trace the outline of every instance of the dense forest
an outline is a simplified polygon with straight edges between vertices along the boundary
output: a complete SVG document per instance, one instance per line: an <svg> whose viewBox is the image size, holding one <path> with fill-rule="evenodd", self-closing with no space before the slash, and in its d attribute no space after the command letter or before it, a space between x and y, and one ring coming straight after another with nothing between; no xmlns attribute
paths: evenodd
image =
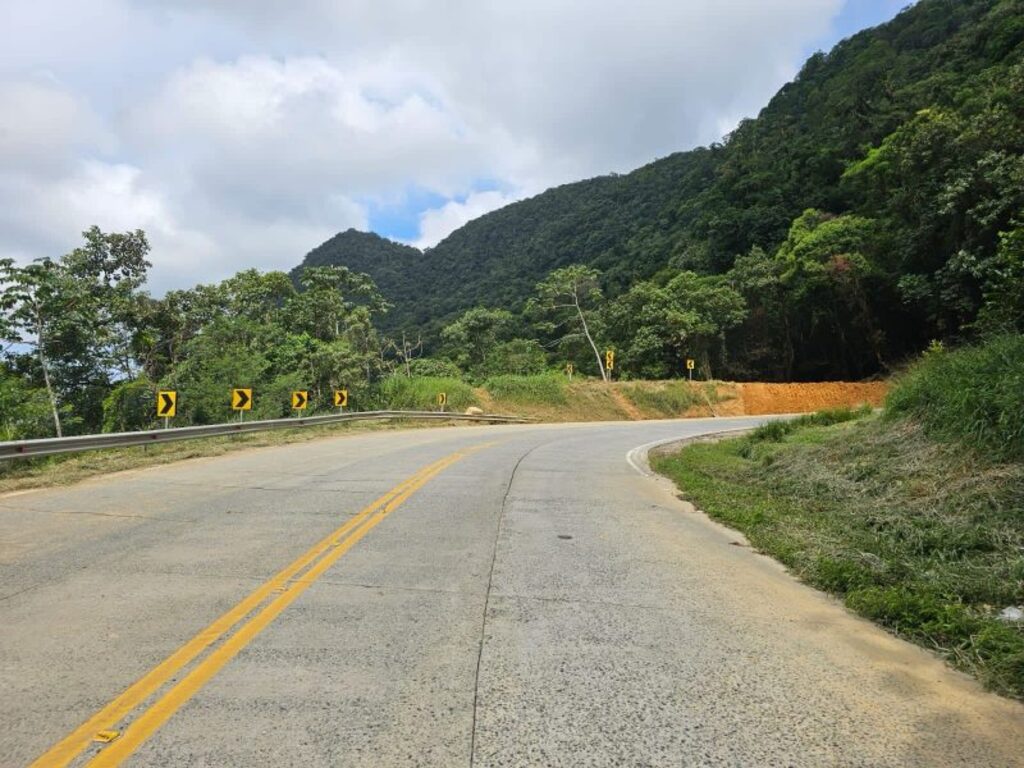
<svg viewBox="0 0 1024 768"><path fill-rule="evenodd" d="M626 175L602 177L560 187L470 221L424 255L399 245L386 252L362 245L358 233L348 232L314 250L309 263L343 264L371 276L395 308L384 321L386 331L423 332L431 346L441 328L465 310L482 305L522 313L535 285L554 269L578 263L597 269L606 296L640 307L645 295L663 294L682 272L717 277L743 297L743 319L724 328L721 343L701 346L717 376L785 379L850 378L884 372L934 339L956 341L975 333L985 295L1004 294L1003 313L1010 318L1021 309L1012 271L1019 270L1024 174L1024 8L1022 0L921 0L888 23L846 39L828 53L816 53L755 119L746 120L719 144L666 157ZM676 346L630 335L637 329L608 328L608 341L618 345L636 373L667 375L677 371Z"/></svg>
<svg viewBox="0 0 1024 768"><path fill-rule="evenodd" d="M176 424L217 422L229 418L228 389L255 387L257 418L286 416L290 390L310 390L314 408L327 408L331 389L347 387L357 408L385 405L395 377L444 376L475 382L501 374L532 375L573 367L578 374L607 378L668 378L684 375L683 359L695 358L701 378L792 380L858 378L887 373L930 344L953 344L991 334L1024 332L1024 0L922 0L886 25L860 33L810 60L755 119L746 120L720 144L666 157L636 171L559 187L471 221L427 253L350 229L313 250L292 273L245 270L227 280L153 298L146 290L149 245L144 232L109 233L93 227L71 253L25 265L0 260L0 439L142 428L154 424L153 391L165 387L181 393ZM616 351L613 371L604 366L608 349Z"/></svg>

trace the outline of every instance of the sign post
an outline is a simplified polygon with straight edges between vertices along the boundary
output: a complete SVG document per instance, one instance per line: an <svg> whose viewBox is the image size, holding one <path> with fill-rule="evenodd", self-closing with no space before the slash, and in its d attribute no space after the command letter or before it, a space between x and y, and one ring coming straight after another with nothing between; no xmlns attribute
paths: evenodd
<svg viewBox="0 0 1024 768"><path fill-rule="evenodd" d="M571 381L574 373L574 366L571 362L566 364L566 368L565 369L569 380Z"/></svg>
<svg viewBox="0 0 1024 768"><path fill-rule="evenodd" d="M252 410L253 400L253 390L250 388L236 388L231 390L231 408L239 413L239 422L243 421L243 412Z"/></svg>
<svg viewBox="0 0 1024 768"><path fill-rule="evenodd" d="M177 395L176 391L168 390L162 390L157 393L156 408L157 416L164 418L164 428L168 429L170 418L174 417L176 413L176 401Z"/></svg>
<svg viewBox="0 0 1024 768"><path fill-rule="evenodd" d="M691 358L686 358L686 367L688 372L689 380L692 381L693 379L693 373L695 366L695 360Z"/></svg>
<svg viewBox="0 0 1024 768"><path fill-rule="evenodd" d="M612 349L607 349L605 353L605 368L610 377L610 373L614 370L615 364L615 351Z"/></svg>
<svg viewBox="0 0 1024 768"><path fill-rule="evenodd" d="M447 395L444 391L437 394L437 403L442 413L445 411L445 407L448 401Z"/></svg>

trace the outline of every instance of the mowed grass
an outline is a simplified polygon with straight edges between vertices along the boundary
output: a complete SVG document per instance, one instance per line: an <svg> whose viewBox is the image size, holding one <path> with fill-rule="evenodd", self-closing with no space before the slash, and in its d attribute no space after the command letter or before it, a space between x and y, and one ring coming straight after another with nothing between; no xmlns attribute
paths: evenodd
<svg viewBox="0 0 1024 768"><path fill-rule="evenodd" d="M652 458L654 467L674 480L687 498L713 518L743 532L757 549L778 559L802 579L843 599L849 608L897 634L945 656L953 665L973 673L995 692L1024 699L1024 627L997 619L1004 607L1024 605L1024 463L1000 461L959 441L939 442L917 421L845 411L805 417L795 422L775 422L744 438L692 445L675 454Z"/></svg>

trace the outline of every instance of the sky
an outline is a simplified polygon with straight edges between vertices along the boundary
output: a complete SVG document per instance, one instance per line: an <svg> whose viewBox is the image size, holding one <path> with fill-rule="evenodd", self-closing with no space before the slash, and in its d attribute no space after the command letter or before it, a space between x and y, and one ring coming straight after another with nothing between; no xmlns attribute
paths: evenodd
<svg viewBox="0 0 1024 768"><path fill-rule="evenodd" d="M152 244L150 286L155 293L221 279L243 268L290 269L315 245L352 226L427 249L470 219L558 184L611 172L626 172L661 156L721 139L744 117L754 116L778 88L794 76L807 55L895 15L909 0L355 0L0 0L6 6L0 32L0 256L22 261L65 253L81 242L80 232L95 223L107 232L144 228Z"/></svg>

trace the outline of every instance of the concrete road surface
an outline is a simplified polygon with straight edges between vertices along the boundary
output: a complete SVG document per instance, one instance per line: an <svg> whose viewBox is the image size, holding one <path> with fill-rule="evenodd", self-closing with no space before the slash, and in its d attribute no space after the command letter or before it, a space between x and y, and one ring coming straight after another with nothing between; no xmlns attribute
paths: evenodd
<svg viewBox="0 0 1024 768"><path fill-rule="evenodd" d="M590 425L474 427L380 432L249 451L120 474L70 487L0 496L0 765L187 766L1024 766L1024 706L991 695L935 658L858 619L677 500L665 482L644 475L641 445L753 423L726 419Z"/></svg>

